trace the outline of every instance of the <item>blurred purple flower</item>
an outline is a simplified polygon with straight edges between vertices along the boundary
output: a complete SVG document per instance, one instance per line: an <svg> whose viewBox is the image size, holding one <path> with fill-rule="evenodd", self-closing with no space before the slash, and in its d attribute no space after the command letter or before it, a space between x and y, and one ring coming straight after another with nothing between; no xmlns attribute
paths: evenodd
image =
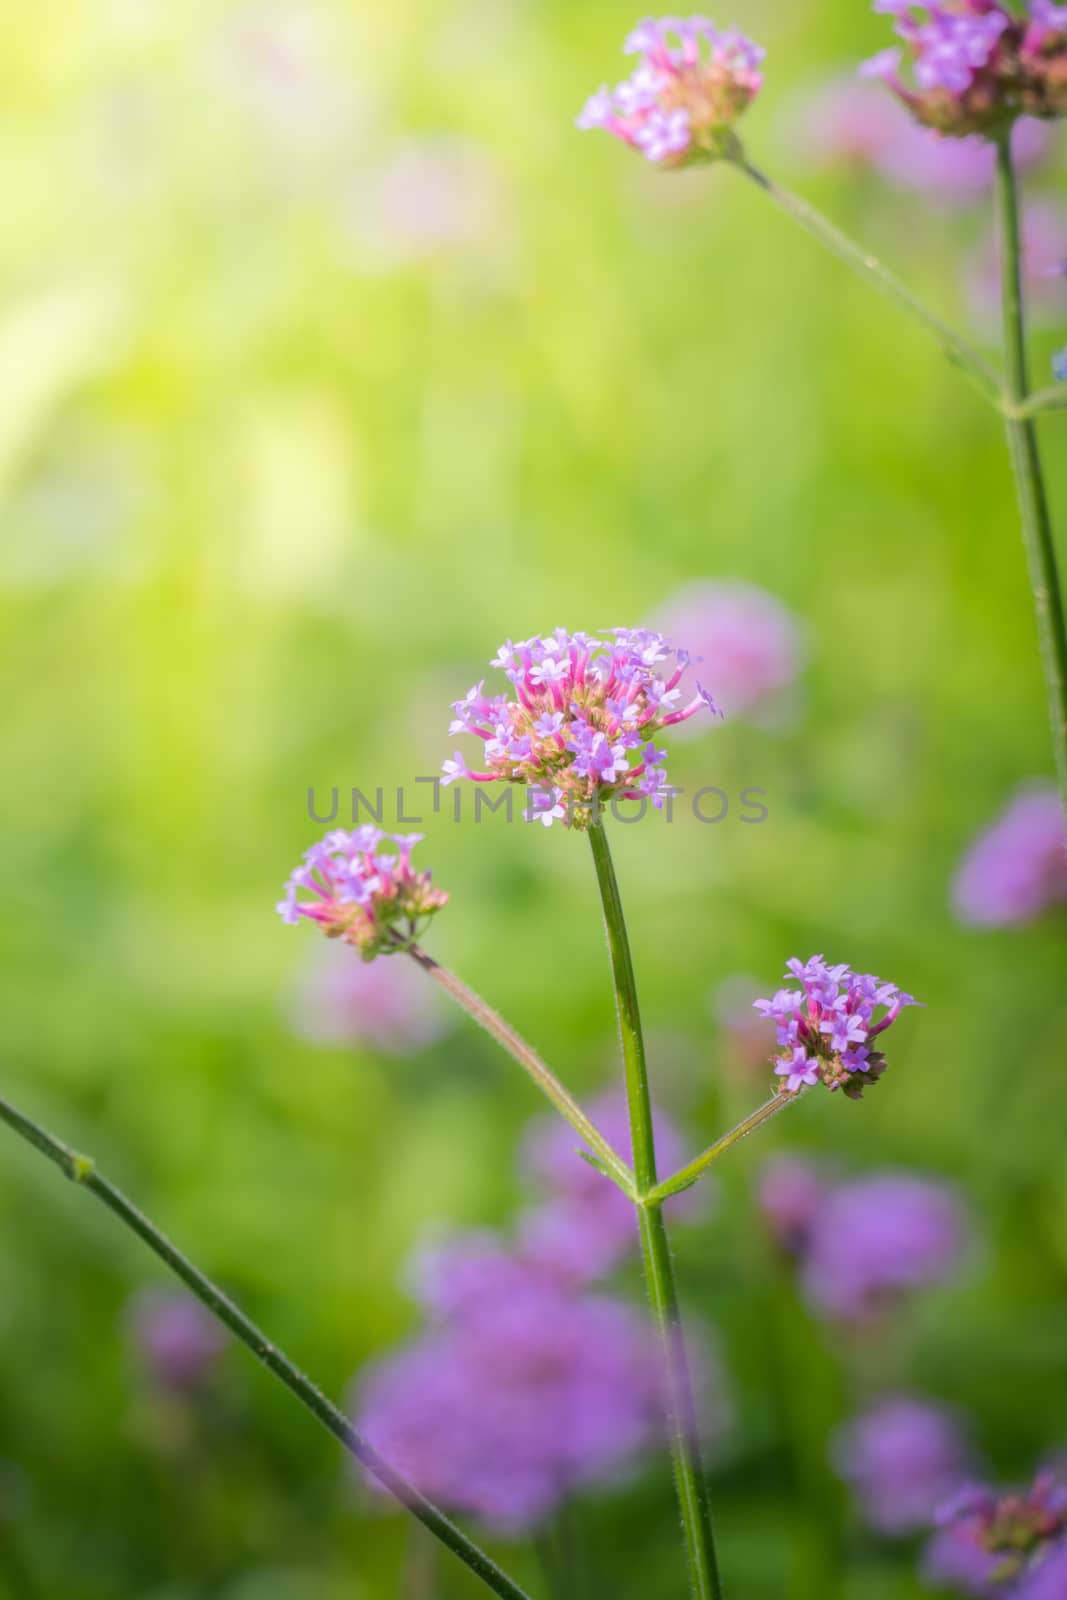
<svg viewBox="0 0 1067 1600"><path fill-rule="evenodd" d="M1011 1600L1063 1600L1067 1595L1067 1538L1048 1549L1028 1572L1026 1572L1012 1592Z"/></svg>
<svg viewBox="0 0 1067 1600"><path fill-rule="evenodd" d="M1002 1562L1001 1557L987 1550L981 1543L977 1529L961 1522L939 1529L933 1536L924 1551L921 1570L925 1582L939 1589L945 1588L981 1600L992 1600L1005 1594L1003 1587L995 1579Z"/></svg>
<svg viewBox="0 0 1067 1600"><path fill-rule="evenodd" d="M956 877L953 892L955 911L962 921L977 926L1005 926L1032 921L1050 906L1067 900L1067 835L1060 798L1052 785L1035 784L1020 789L997 820L978 837L966 855Z"/></svg>
<svg viewBox="0 0 1067 1600"><path fill-rule="evenodd" d="M577 1297L558 1284L513 1270L502 1261L500 1281L467 1299L449 1319L373 1367L358 1385L357 1412L360 1431L424 1492L453 1509L478 1516L504 1535L516 1535L542 1522L571 1493L622 1472L656 1437L660 1407L655 1346L647 1323L623 1304L590 1296Z"/></svg>
<svg viewBox="0 0 1067 1600"><path fill-rule="evenodd" d="M801 1278L806 1295L815 1310L829 1319L861 1324L871 1321L906 1294L941 1282L961 1261L969 1237L966 1217L957 1193L947 1184L901 1172L888 1171L833 1185L821 1200L801 1261Z"/></svg>
<svg viewBox="0 0 1067 1600"><path fill-rule="evenodd" d="M800 1157L783 1155L765 1163L760 1174L758 1194L759 1207L777 1244L790 1254L800 1255L805 1249L829 1183L815 1163Z"/></svg>
<svg viewBox="0 0 1067 1600"><path fill-rule="evenodd" d="M161 1388L173 1391L194 1391L209 1379L227 1342L227 1335L215 1318L190 1294L183 1290L152 1288L138 1292L129 1302L126 1313L128 1330L133 1348L152 1380Z"/></svg>
<svg viewBox="0 0 1067 1600"><path fill-rule="evenodd" d="M898 102L885 96L876 85L849 77L827 83L808 95L789 135L792 148L799 142L803 151L820 164L848 163L873 171L898 187L929 194L937 200L966 204L987 197L995 179L995 147L981 137L949 138L918 124ZM1024 166L1033 166L1049 149L1048 129L1034 119L1023 119L1017 126L1013 147L1016 160Z"/></svg>
<svg viewBox="0 0 1067 1600"><path fill-rule="evenodd" d="M398 962L361 962L348 947L327 946L302 976L290 1007L293 1030L311 1043L327 1045L362 1044L387 1054L405 1055L431 1043L446 1033L449 1017L437 1003L436 994L412 965Z"/></svg>
<svg viewBox="0 0 1067 1600"><path fill-rule="evenodd" d="M1028 298L1028 310L1035 321L1062 321L1067 306L1067 211L1062 204L1046 199L1026 201L1022 215L1023 276ZM990 231L972 264L967 283L969 298L976 317L988 323L1000 315L1000 255L997 233Z"/></svg>
<svg viewBox="0 0 1067 1600"><path fill-rule="evenodd" d="M414 1251L406 1275L407 1287L424 1310L438 1320L461 1318L492 1298L544 1284L551 1286L556 1275L545 1270L543 1263L532 1260L522 1251L514 1251L498 1233L488 1229L454 1230Z"/></svg>
<svg viewBox="0 0 1067 1600"><path fill-rule="evenodd" d="M830 1449L836 1470L853 1491L868 1526L887 1535L904 1535L929 1526L939 1505L963 1482L970 1454L956 1415L946 1408L912 1395L888 1396L838 1429Z"/></svg>
<svg viewBox="0 0 1067 1600"><path fill-rule="evenodd" d="M1052 370L1054 378L1060 382L1067 382L1067 346L1061 351L1055 354L1052 360Z"/></svg>
<svg viewBox="0 0 1067 1600"><path fill-rule="evenodd" d="M638 1244L634 1208L616 1186L578 1155L579 1141L572 1128L553 1115L534 1120L524 1142L521 1160L524 1171L546 1194L545 1202L525 1213L519 1227L525 1255L578 1281L591 1281L608 1273ZM594 1101L588 1109L592 1121L616 1150L628 1160L632 1157L626 1097L613 1091ZM654 1120L659 1171L665 1176L678 1169L686 1158L680 1132L671 1118L657 1110ZM708 1191L707 1183L667 1202L675 1218L690 1214L703 1203Z"/></svg>
<svg viewBox="0 0 1067 1600"><path fill-rule="evenodd" d="M1000 1493L984 1485L965 1485L937 1512L938 1529L925 1553L923 1571L928 1581L951 1586L984 1600L1064 1600L1067 1571L1067 1479L1056 1466L1040 1471L1027 1491Z"/></svg>
<svg viewBox="0 0 1067 1600"><path fill-rule="evenodd" d="M727 717L745 717L761 722L775 720L803 667L805 648L801 627L794 614L769 592L743 581L696 580L682 587L664 604L655 623L669 636L684 638L700 665L704 680L714 685L716 698ZM686 732L701 731L694 723Z"/></svg>

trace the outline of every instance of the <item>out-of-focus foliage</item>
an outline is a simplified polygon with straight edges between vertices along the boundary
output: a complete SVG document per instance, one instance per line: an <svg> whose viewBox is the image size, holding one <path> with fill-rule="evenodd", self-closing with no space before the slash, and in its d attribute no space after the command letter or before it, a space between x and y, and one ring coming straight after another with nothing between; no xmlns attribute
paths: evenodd
<svg viewBox="0 0 1067 1600"><path fill-rule="evenodd" d="M578 835L432 812L427 777L451 751L448 709L507 635L639 622L694 578L740 578L769 588L806 621L811 657L794 723L771 733L736 720L672 750L676 781L727 792L727 818L616 829L659 1099L681 1119L694 1152L765 1092L762 1073L735 1066L708 997L735 972L773 987L786 956L816 951L892 977L927 1002L894 1029L891 1074L861 1105L814 1095L730 1158L720 1205L680 1239L679 1268L692 1317L716 1327L738 1414L713 1481L726 1568L739 1596L900 1600L919 1594L912 1552L864 1535L827 1465L830 1432L857 1403L908 1381L965 1409L1000 1475L1016 1478L1067 1435L1067 1198L1060 1108L1066 1041L1063 917L1029 929L968 933L952 919L948 888L961 852L1020 781L1050 766L1035 634L1005 454L993 414L929 344L724 170L665 176L572 124L585 94L612 71L629 14L615 6L485 0L369 7L333 0L69 0L0 14L0 498L0 651L4 660L0 958L4 1089L86 1147L334 1393L415 1323L400 1280L404 1258L434 1222L505 1224L520 1200L513 1159L534 1091L465 1024L403 1056L311 1041L293 1027L292 995L314 939L272 915L282 879L319 830L307 815L307 788L404 792L429 837L419 852L452 897L431 944L532 1037L578 1093L593 1094L615 1074L609 983L587 846ZM330 1600L475 1591L367 1500L325 1436L238 1351L226 1353L214 1403L188 1413L150 1393L129 1355L125 1304L158 1274L147 1256L12 1139L0 1148L0 1535L13 1593L81 1600ZM792 1146L952 1176L971 1202L981 1242L967 1274L842 1363L834 1337L808 1323L760 1237L751 1192L763 1156ZM983 214L917 202L870 176L810 177L799 168L787 120L798 90L880 46L882 24L845 0L751 0L737 20L769 47L767 89L746 120L746 139L962 321ZM674 1600L683 1590L668 1472L657 1462L634 1483L577 1508L598 1595ZM1067 520L1063 421L1046 423L1056 509ZM766 790L767 822L740 823L740 790ZM1034 342L1044 372L1064 315ZM529 1551L510 1556L530 1585L541 1583Z"/></svg>

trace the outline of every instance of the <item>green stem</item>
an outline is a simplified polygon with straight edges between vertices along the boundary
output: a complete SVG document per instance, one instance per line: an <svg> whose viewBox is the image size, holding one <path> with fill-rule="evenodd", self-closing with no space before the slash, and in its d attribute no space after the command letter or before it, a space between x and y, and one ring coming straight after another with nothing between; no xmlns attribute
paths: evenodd
<svg viewBox="0 0 1067 1600"><path fill-rule="evenodd" d="M116 1187L97 1171L92 1160L77 1153L0 1097L0 1119L57 1166L72 1181L91 1192L188 1286L205 1307L235 1335L257 1358L384 1487L494 1593L504 1600L530 1600L526 1593L432 1503L387 1463L341 1412L214 1283L210 1280Z"/></svg>
<svg viewBox="0 0 1067 1600"><path fill-rule="evenodd" d="M699 1435L669 1243L661 1208L650 1200L657 1181L652 1113L636 984L620 894L603 821L598 819L588 830L600 891L613 972L621 1044L625 1065L641 1247L649 1295L662 1344L667 1382L668 1420L676 1488L686 1544L690 1590L694 1600L722 1600L723 1592L717 1564L707 1485L702 1464Z"/></svg>
<svg viewBox="0 0 1067 1600"><path fill-rule="evenodd" d="M412 958L436 982L523 1067L536 1084L596 1155L609 1176L631 1200L634 1194L633 1173L533 1048L495 1011L455 975L438 963L416 944L405 947Z"/></svg>
<svg viewBox="0 0 1067 1600"><path fill-rule="evenodd" d="M874 256L859 246L805 200L774 182L769 176L755 166L740 151L730 158L730 164L755 184L789 216L841 261L932 334L949 357L966 372L979 388L999 409L1003 386L999 373L951 327L914 295L911 290Z"/></svg>
<svg viewBox="0 0 1067 1600"><path fill-rule="evenodd" d="M1048 500L1034 419L1017 411L1029 400L1029 380L1022 270L1022 244L1017 184L1009 132L997 142L997 207L999 216L1004 326L1008 360L1008 398L1016 411L1005 415L1005 428L1014 472L1037 620L1048 699L1056 767L1062 799L1067 812L1067 625Z"/></svg>
<svg viewBox="0 0 1067 1600"><path fill-rule="evenodd" d="M647 1197L650 1203L657 1204L693 1186L707 1169L727 1151L800 1097L806 1091L802 1088L794 1094L778 1092L692 1161L669 1178L656 1185Z"/></svg>
<svg viewBox="0 0 1067 1600"><path fill-rule="evenodd" d="M1033 417L1044 411L1067 409L1067 383L1059 383L1030 393L1029 397L1019 405L1009 402L1005 414L1009 416L1016 415L1024 417Z"/></svg>

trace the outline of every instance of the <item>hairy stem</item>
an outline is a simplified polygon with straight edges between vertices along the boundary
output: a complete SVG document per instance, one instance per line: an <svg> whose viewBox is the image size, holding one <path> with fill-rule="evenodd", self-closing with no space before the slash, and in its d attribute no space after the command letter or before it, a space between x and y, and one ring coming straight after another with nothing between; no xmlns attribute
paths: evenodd
<svg viewBox="0 0 1067 1600"><path fill-rule="evenodd" d="M1004 327L1008 361L1009 400L1014 409L1005 413L1005 428L1015 479L1038 628L1048 699L1057 776L1064 807L1067 813L1067 627L1054 538L1035 421L1021 410L1030 398L1022 267L1022 247L1018 190L1009 131L997 143L997 207L999 224Z"/></svg>
<svg viewBox="0 0 1067 1600"><path fill-rule="evenodd" d="M723 1591L717 1564L708 1492L701 1456L698 1427L668 1237L661 1208L651 1200L657 1181L653 1122L638 998L626 925L610 848L602 819L589 829L611 958L628 1099L641 1247L650 1301L662 1343L667 1389L669 1431L676 1488L686 1545L690 1589L694 1600L722 1600Z"/></svg>
<svg viewBox="0 0 1067 1600"><path fill-rule="evenodd" d="M777 1093L683 1168L654 1187L647 1197L649 1203L658 1204L692 1186L708 1168L727 1151L799 1098L806 1091L802 1088L796 1093Z"/></svg>
<svg viewBox="0 0 1067 1600"><path fill-rule="evenodd" d="M989 400L1000 409L1003 386L999 373L948 324L916 297L911 290L874 256L853 241L804 199L781 186L747 160L742 152L731 157L731 165L761 189L783 211L841 261L931 333L951 360L964 370Z"/></svg>
<svg viewBox="0 0 1067 1600"><path fill-rule="evenodd" d="M412 958L436 982L484 1029L515 1059L594 1153L614 1182L632 1199L634 1191L633 1175L630 1169L532 1047L492 1008L454 974L439 964L416 944L406 947Z"/></svg>
<svg viewBox="0 0 1067 1600"><path fill-rule="evenodd" d="M256 1357L387 1490L494 1593L504 1600L530 1600L524 1591L430 1501L387 1463L357 1431L342 1412L291 1362L218 1286L211 1281L114 1185L97 1171L92 1160L77 1153L1 1097L0 1119L59 1168L65 1176L94 1195L187 1285L200 1302L242 1342Z"/></svg>

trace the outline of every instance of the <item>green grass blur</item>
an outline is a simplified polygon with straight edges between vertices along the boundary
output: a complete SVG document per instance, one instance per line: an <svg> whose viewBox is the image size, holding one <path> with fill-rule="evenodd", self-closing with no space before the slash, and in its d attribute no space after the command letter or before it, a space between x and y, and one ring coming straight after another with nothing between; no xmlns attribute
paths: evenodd
<svg viewBox="0 0 1067 1600"><path fill-rule="evenodd" d="M902 1600L919 1594L912 1550L872 1542L827 1473L826 1438L868 1383L914 1383L967 1409L993 1465L1010 1479L1067 1438L1067 1179L1063 1160L1064 922L978 935L953 922L947 890L962 849L1020 781L1051 769L1036 639L1005 453L994 415L930 344L726 171L657 177L608 139L575 132L575 108L617 66L626 8L525 0L263 3L71 0L0 10L0 497L0 659L4 660L0 958L2 1089L95 1157L332 1392L416 1324L400 1280L405 1256L434 1221L505 1226L520 1200L513 1160L533 1091L468 1027L406 1061L296 1039L287 1008L313 939L273 916L279 885L313 836L306 790L407 785L452 753L448 712L505 636L640 621L693 577L741 577L766 586L804 617L812 641L800 719L784 734L728 724L672 752L678 782L768 791L765 826L648 823L617 838L659 1097L681 1117L694 1152L763 1093L723 1071L725 1043L708 998L734 972L776 983L785 957L819 950L894 978L927 1002L894 1032L891 1077L860 1106L814 1096L731 1159L716 1213L678 1241L687 1306L718 1329L739 1416L714 1480L725 1567L738 1600ZM411 1530L361 1499L328 1439L238 1350L226 1355L224 1402L193 1433L137 1387L121 1330L128 1296L160 1275L138 1246L6 1133L0 1143L0 1539L0 1593L82 1600L413 1600ZM422 857L453 896L430 941L587 1095L616 1073L606 961L588 852L581 838L490 821L454 827L447 813L426 817ZM889 1347L844 1365L770 1272L752 1210L751 1181L764 1155L787 1146L944 1173L962 1184L982 1239L970 1272L901 1320ZM966 266L987 219L924 204L864 176L809 176L790 150L788 111L802 88L882 47L885 23L845 0L744 0L736 20L770 47L767 89L746 124L751 152L855 229L946 312L967 321ZM603 1596L679 1600L683 1578L664 1465L579 1508ZM438 179L424 225L394 191L443 149L462 175L454 194ZM1064 422L1045 423L1055 509L1067 518ZM445 1558L425 1592L447 1600L482 1592ZM1064 321L1034 337L1042 373ZM531 1586L540 1581L528 1551L504 1552Z"/></svg>

